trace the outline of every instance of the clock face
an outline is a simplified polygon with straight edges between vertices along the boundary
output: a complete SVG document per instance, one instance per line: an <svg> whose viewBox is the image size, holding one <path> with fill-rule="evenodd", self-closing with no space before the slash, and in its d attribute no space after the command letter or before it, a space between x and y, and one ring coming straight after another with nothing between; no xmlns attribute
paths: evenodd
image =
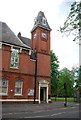
<svg viewBox="0 0 81 120"><path fill-rule="evenodd" d="M42 38L46 39L47 35L46 37L46 33L42 32Z"/></svg>

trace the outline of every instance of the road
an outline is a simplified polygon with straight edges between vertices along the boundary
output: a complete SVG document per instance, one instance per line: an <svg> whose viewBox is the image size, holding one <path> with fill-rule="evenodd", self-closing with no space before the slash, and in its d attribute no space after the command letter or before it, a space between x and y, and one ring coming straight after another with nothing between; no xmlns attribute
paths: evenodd
<svg viewBox="0 0 81 120"><path fill-rule="evenodd" d="M4 104L2 106L2 117L5 118L79 118L79 104L77 103L72 103L74 102L68 103L67 107L64 107L63 102L52 102L54 103L44 104L31 104L23 103L25 104L20 103L16 104L18 103Z"/></svg>

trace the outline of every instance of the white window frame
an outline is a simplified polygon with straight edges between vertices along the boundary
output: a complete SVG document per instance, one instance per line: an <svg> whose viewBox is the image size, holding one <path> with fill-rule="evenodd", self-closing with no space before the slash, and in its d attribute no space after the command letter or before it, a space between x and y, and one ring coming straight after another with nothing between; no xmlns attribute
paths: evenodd
<svg viewBox="0 0 81 120"><path fill-rule="evenodd" d="M19 49L15 48L11 48L11 57L10 68L18 69L19 65ZM14 66L12 65L17 64ZM13 57L13 55L14 55L14 56ZM17 60L17 61L16 62L16 60Z"/></svg>
<svg viewBox="0 0 81 120"><path fill-rule="evenodd" d="M22 94L23 81L21 80L16 80L15 83L15 95L17 96L21 96ZM20 89L21 93L17 93L16 90L16 89ZM18 82L22 83L20 84L22 85L18 85Z"/></svg>
<svg viewBox="0 0 81 120"><path fill-rule="evenodd" d="M1 80L0 81L0 95L4 96L2 95L8 95L8 80L7 79L3 79ZM6 91L7 92L2 92L5 87ZM5 82L4 84L2 83Z"/></svg>

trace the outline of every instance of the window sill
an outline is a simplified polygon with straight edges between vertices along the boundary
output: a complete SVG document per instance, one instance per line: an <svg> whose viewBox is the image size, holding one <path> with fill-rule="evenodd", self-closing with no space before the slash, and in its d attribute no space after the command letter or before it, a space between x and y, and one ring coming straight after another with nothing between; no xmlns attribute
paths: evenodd
<svg viewBox="0 0 81 120"><path fill-rule="evenodd" d="M20 69L15 67L14 67L10 67L10 69Z"/></svg>
<svg viewBox="0 0 81 120"><path fill-rule="evenodd" d="M8 96L8 94L0 94L0 96Z"/></svg>
<svg viewBox="0 0 81 120"><path fill-rule="evenodd" d="M13 95L16 96L21 96L23 95L17 94Z"/></svg>

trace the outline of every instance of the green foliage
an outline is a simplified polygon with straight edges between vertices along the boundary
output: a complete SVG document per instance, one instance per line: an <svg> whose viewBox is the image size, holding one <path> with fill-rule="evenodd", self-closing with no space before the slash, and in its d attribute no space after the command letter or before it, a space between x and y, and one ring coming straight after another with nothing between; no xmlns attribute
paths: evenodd
<svg viewBox="0 0 81 120"><path fill-rule="evenodd" d="M67 96L72 97L74 94L74 85L73 87L74 83L75 81L77 83L76 86L78 83L79 76L78 71L78 67L74 68L71 70L70 70L67 68L63 68L63 69L59 71L59 63L58 58L55 54L55 52L54 54L52 50L50 51L51 57L50 55L51 59L51 95L54 96L64 96L65 92L64 87L64 83L68 84L67 85Z"/></svg>
<svg viewBox="0 0 81 120"><path fill-rule="evenodd" d="M67 89L66 87L67 91L67 95L68 97L72 97L73 96L75 91L77 90L75 89L79 86L79 82L81 85L81 65L80 68L76 67L73 67L72 70L70 70L67 68L63 68L63 69L59 71L59 63L58 58L55 54L55 52L54 54L52 50L50 51L51 63L51 71L50 69L51 73L51 95L54 96L63 96L64 97L65 92L64 87L64 83L68 84L67 85ZM74 83L76 83L75 87L74 88Z"/></svg>
<svg viewBox="0 0 81 120"><path fill-rule="evenodd" d="M71 72L74 79L75 84L76 82L75 88L78 86L79 82L79 67L76 66L72 68Z"/></svg>
<svg viewBox="0 0 81 120"><path fill-rule="evenodd" d="M57 88L58 80L59 70L58 72L59 66L59 62L57 56L56 57L55 52L54 54L52 50L50 51L51 57L51 92L52 96L55 95L57 95Z"/></svg>
<svg viewBox="0 0 81 120"><path fill-rule="evenodd" d="M79 92L81 96L81 65L80 67L76 67L72 69L72 71L75 83L76 83L75 88L75 93L76 91L79 87Z"/></svg>
<svg viewBox="0 0 81 120"><path fill-rule="evenodd" d="M67 86L66 90L67 88L67 96L71 97L71 95L72 97L74 92L72 91L74 91L73 88L74 80L70 70L66 68L62 68L64 69L60 70L59 76L58 89L58 96L64 96L64 92L65 92L64 88L64 84L65 82Z"/></svg>
<svg viewBox="0 0 81 120"><path fill-rule="evenodd" d="M79 85L80 95L81 97L81 65L79 68Z"/></svg>
<svg viewBox="0 0 81 120"><path fill-rule="evenodd" d="M78 2L74 2L72 3L70 8L70 12L67 18L66 17L66 22L65 20L64 24L62 28L61 26L59 31L62 33L67 34L65 35L70 35L72 33L74 36L74 41L78 39L79 39L79 33L81 25L81 3L79 0Z"/></svg>
<svg viewBox="0 0 81 120"><path fill-rule="evenodd" d="M59 101L65 101L65 98L63 97L57 97L56 100ZM74 100L74 98L67 98L68 103L69 102L73 102ZM53 97L51 97L51 100L55 100L55 98Z"/></svg>

